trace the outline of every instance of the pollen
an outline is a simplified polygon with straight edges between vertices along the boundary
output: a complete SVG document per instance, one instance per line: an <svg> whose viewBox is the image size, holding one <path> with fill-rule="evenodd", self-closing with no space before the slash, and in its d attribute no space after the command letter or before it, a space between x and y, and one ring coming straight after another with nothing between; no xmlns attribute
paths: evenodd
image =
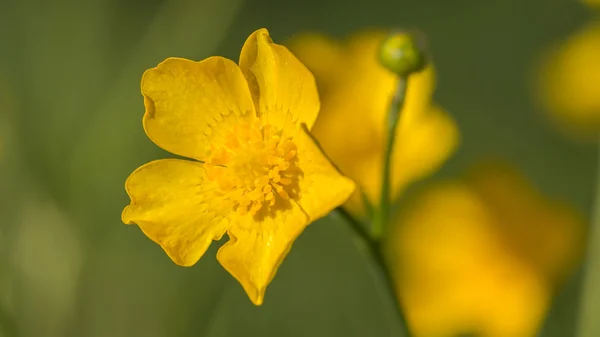
<svg viewBox="0 0 600 337"><path fill-rule="evenodd" d="M211 154L205 165L208 179L214 182L224 201L224 205L243 215L247 214L255 215L262 210L268 211L283 207L297 196L298 181L297 154L296 146L290 137L284 137L282 131L270 125L261 126L259 120L251 123L236 126L231 132L225 135L222 146L213 146Z"/></svg>

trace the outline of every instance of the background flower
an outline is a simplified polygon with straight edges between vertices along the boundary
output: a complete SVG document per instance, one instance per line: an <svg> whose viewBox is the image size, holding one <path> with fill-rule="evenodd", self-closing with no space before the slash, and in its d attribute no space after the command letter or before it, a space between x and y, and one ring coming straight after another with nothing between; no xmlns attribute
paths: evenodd
<svg viewBox="0 0 600 337"><path fill-rule="evenodd" d="M600 61L600 21L596 20L586 24L564 42L557 45L546 55L543 61L539 77L539 95L542 103L552 120L561 130L570 132L571 136L579 138L594 137L600 129Z"/></svg>
<svg viewBox="0 0 600 337"><path fill-rule="evenodd" d="M408 205L396 224L395 233L388 243L392 263L396 268L398 293L417 336L454 336L468 333L489 337L513 336L518 337L535 336L551 301L552 294L578 262L582 252L583 221L569 206L543 196L512 168L502 164L483 164L471 171L467 178L434 184L425 189Z"/></svg>
<svg viewBox="0 0 600 337"><path fill-rule="evenodd" d="M596 168L596 147L570 142L546 127L532 114L533 102L523 77L540 51L577 30L594 14L578 1L556 0L507 1L387 0L277 0L152 0L146 1L66 0L55 2L30 0L0 2L0 71L13 96L14 113L7 113L0 100L0 119L7 117L10 133L0 165L0 226L1 230L0 310L11 316L21 336L128 337L267 336L350 337L398 335L394 317L370 271L369 260L339 216L327 216L301 234L269 289L269 298L258 311L242 289L214 259L203 259L193 268L179 268L134 226L122 226L119 214L128 200L122 183L140 164L168 156L147 138L139 124L144 108L140 105L139 80L143 72L170 56L199 60L217 54L236 60L241 43L258 27L268 27L277 42L309 30L340 38L367 27L416 28L427 35L436 67L435 100L451 113L460 129L461 145L435 177L454 176L482 155L502 154L521 169L544 191L570 202L589 216L593 203L592 186ZM580 290L578 278L572 276L556 298L543 337L571 336ZM22 246L22 219L31 219L40 209L31 197L40 193L62 217L38 216L34 225L46 234L39 240L55 251L50 254L29 242ZM57 284L61 291L55 294L49 284L34 282L19 272L42 262L50 280L68 279L73 285ZM62 255L79 261L81 269L73 274L61 274L66 270ZM69 256L74 242L79 250L78 257ZM216 254L220 241L206 253ZM48 233L46 229L69 228Z"/></svg>
<svg viewBox="0 0 600 337"><path fill-rule="evenodd" d="M292 51L314 72L320 89L322 103L321 112L313 131L324 150L343 172L356 181L373 205L379 203L385 134L385 120L397 81L396 76L380 65L377 58L379 45L386 36L386 31L367 31L353 35L343 42L333 41L324 36L316 35L299 36L290 43ZM392 182L393 186L392 197L395 198L411 183L436 171L455 149L458 142L458 131L455 122L444 110L431 102L435 83L434 69L429 67L422 72L412 75L408 82L408 89L398 128L393 157ZM345 206L356 215L364 212L361 190L357 190Z"/></svg>

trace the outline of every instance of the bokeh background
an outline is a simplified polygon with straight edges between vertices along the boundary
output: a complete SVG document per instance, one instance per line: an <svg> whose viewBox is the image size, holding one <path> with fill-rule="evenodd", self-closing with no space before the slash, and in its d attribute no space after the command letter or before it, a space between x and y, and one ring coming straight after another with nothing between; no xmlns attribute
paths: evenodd
<svg viewBox="0 0 600 337"><path fill-rule="evenodd" d="M268 27L275 41L283 42L300 32L317 31L339 38L366 27L404 27L421 29L429 39L438 75L435 98L455 119L462 135L459 150L432 179L455 177L481 158L505 158L545 194L567 201L586 218L591 218L596 166L596 144L571 141L548 122L535 98L534 77L540 58L550 46L560 43L594 15L592 11L576 1L562 0L411 1L359 0L276 0L149 0L145 1L101 0L76 1L0 0L0 336L148 336L394 336L397 330L391 306L375 283L368 257L356 242L348 226L333 215L310 227L296 243L268 291L264 306L254 308L240 287L215 261L216 244L194 268L179 268L134 226L124 226L120 220L121 210L129 201L122 185L131 171L149 160L167 156L146 138L140 123L144 108L138 87L142 72L170 55L199 60L214 54L236 59L246 37L257 28ZM556 296L543 336L572 337L582 280L580 267L570 276Z"/></svg>

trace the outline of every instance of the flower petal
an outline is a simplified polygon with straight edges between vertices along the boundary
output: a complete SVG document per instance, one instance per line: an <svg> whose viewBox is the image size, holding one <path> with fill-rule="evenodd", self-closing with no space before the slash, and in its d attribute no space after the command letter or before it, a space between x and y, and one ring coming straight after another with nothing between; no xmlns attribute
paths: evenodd
<svg viewBox="0 0 600 337"><path fill-rule="evenodd" d="M211 144L218 144L222 141L223 133L231 129L231 124L236 124L241 119L255 116L254 107L247 83L240 69L233 61L220 57L211 57L199 62L176 58L168 58L156 67L148 70L143 75L141 87L146 110L143 120L145 130L149 138L160 147L170 152L187 157L204 160Z"/></svg>
<svg viewBox="0 0 600 337"><path fill-rule="evenodd" d="M331 107L328 111L321 114L313 132L327 153L344 174L352 178L374 204L379 203L383 157L384 137L383 122L377 124L370 119L377 114L381 122L386 116L373 110L371 115L359 116L360 109L353 110L351 105L354 101L348 99L347 93L341 92L324 100L324 108ZM411 183L435 172L455 150L459 141L459 133L455 121L439 107L431 106L424 112L414 111L414 106L403 110L397 131L392 170L393 195L394 199ZM364 215L363 200L358 189L345 206L351 212L357 216ZM348 130L352 130L352 137L347 137Z"/></svg>
<svg viewBox="0 0 600 337"><path fill-rule="evenodd" d="M253 33L247 40L242 49L239 65L247 79L259 116L268 124L284 128L290 123L306 123L310 129L317 117L320 105L316 84L313 75L286 47L273 43L266 29L260 29Z"/></svg>
<svg viewBox="0 0 600 337"><path fill-rule="evenodd" d="M432 106L422 118L413 121L407 120L402 120L398 128L396 137L399 141L395 144L392 172L393 194L396 198L410 183L423 178L438 170L456 149L459 142L459 133L456 123L447 112L436 106Z"/></svg>
<svg viewBox="0 0 600 337"><path fill-rule="evenodd" d="M309 222L314 221L328 214L330 211L344 203L354 191L355 185L353 181L342 175L326 156L305 127L300 130L295 138L295 141L298 147L298 167L302 170L299 182L299 198L298 203L310 218Z"/></svg>
<svg viewBox="0 0 600 337"><path fill-rule="evenodd" d="M363 95L349 97L359 97L367 100L364 104L368 104L371 115L377 117L374 121L375 125L383 127L381 121L389 109L389 104L397 83L397 77L381 65L377 58L380 45L387 35L387 31L375 30L369 30L352 35L349 40L347 53L351 59L351 63L348 67L354 75L354 80L344 80L360 87ZM426 112L432 98L436 83L434 67L430 65L422 71L411 75L408 81L408 88L404 102L402 113L405 119L417 118L421 113ZM352 101L357 101L357 98Z"/></svg>
<svg viewBox="0 0 600 337"><path fill-rule="evenodd" d="M498 229L498 235L505 245L515 251L521 256L521 260L529 263L537 268L540 273L549 279L562 281L576 266L579 262L585 247L585 222L582 216L570 205L560 200L550 200L544 195L519 172L507 163L495 160L491 160L474 166L469 173L468 181L472 188L486 203L490 213L496 217L498 222L504 225ZM540 240L540 233L544 233L543 240ZM536 242L535 246L530 244Z"/></svg>
<svg viewBox="0 0 600 337"><path fill-rule="evenodd" d="M239 217L236 221L238 225L232 226L228 231L230 240L220 248L217 254L217 259L228 272L238 280L245 290L251 301L256 305L262 305L267 285L271 282L278 268L291 248L292 244L308 224L307 217L298 205L292 202L289 209L276 212L274 217L265 217L260 220L250 217Z"/></svg>
<svg viewBox="0 0 600 337"><path fill-rule="evenodd" d="M126 183L126 189L131 199L131 204L124 209L122 216L123 222L127 224L137 224L148 237L161 246L170 258L177 264L183 266L190 266L196 263L205 252L212 240L219 240L225 232L226 221L222 221L226 211L218 208L219 200L211 192L210 186L204 182L205 170L202 163L175 159L166 159L153 161L140 167L130 175Z"/></svg>
<svg viewBox="0 0 600 337"><path fill-rule="evenodd" d="M344 56L346 51L344 45L321 34L303 34L295 37L287 44L292 52L314 75L316 79L320 96L326 95L331 86L344 81L343 77L351 73L347 71L346 65L348 60Z"/></svg>
<svg viewBox="0 0 600 337"><path fill-rule="evenodd" d="M541 60L541 67L538 82L539 97L553 122L562 130L577 138L583 139L590 138L596 140L597 134L600 129L600 95L598 89L600 85L600 28L600 22L595 21L587 24L556 49L552 51Z"/></svg>
<svg viewBox="0 0 600 337"><path fill-rule="evenodd" d="M556 203L539 194L512 170L507 172L504 163L490 162L477 168L466 181L437 184L424 190L402 211L388 243L390 259L396 261L395 274L399 291L407 308L407 314L414 323L415 331L423 335L437 335L458 327L460 331L478 331L485 336L524 336L533 335L546 311L553 292L575 265L573 252L581 253L581 222L577 223L556 213ZM574 233L579 239L573 240ZM560 230L556 226L566 226Z"/></svg>

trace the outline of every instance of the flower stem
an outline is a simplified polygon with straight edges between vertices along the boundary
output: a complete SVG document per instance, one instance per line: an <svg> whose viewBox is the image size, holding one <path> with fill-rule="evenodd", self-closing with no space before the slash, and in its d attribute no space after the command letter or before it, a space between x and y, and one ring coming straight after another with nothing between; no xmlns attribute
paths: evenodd
<svg viewBox="0 0 600 337"><path fill-rule="evenodd" d="M392 205L391 187L392 183L391 178L391 171L393 152L397 126L398 126L405 97L407 85L407 76L399 76L396 90L391 102L389 111L387 115L386 128L387 139L386 140L383 161L383 171L381 185L381 193L378 211L375 214L371 230L372 236L378 240L384 235L385 226L389 223L391 203Z"/></svg>
<svg viewBox="0 0 600 337"><path fill-rule="evenodd" d="M584 277L582 285L579 312L578 322L575 335L578 337L587 337L598 336L600 332L600 322L597 318L600 310L600 290L597 285L600 280L600 140L599 138L597 161L594 204L592 214L592 219L587 247L587 253L584 270Z"/></svg>
<svg viewBox="0 0 600 337"><path fill-rule="evenodd" d="M401 337L411 337L411 335L406 317L400 303L397 299L393 276L388 268L382 253L380 243L372 238L364 226L342 208L341 207L336 209L340 216L347 220L354 232L359 238L373 262L369 265L373 266L375 279L378 284L378 289L385 289L382 298L389 302L388 305L394 308L393 310L397 313L396 317L401 329L402 333Z"/></svg>

